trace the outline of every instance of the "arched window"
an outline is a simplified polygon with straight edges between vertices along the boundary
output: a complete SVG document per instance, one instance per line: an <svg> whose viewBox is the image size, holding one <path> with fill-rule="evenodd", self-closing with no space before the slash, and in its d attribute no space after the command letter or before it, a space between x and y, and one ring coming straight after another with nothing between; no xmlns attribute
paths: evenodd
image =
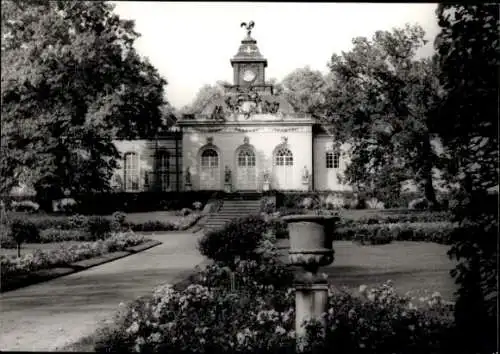
<svg viewBox="0 0 500 354"><path fill-rule="evenodd" d="M254 152L248 149L244 149L239 152L238 157L238 166L241 167L251 167L255 166L256 162L255 156Z"/></svg>
<svg viewBox="0 0 500 354"><path fill-rule="evenodd" d="M161 191L165 191L168 190L170 183L170 156L167 150L161 150L156 152L156 166L159 186Z"/></svg>
<svg viewBox="0 0 500 354"><path fill-rule="evenodd" d="M293 164L293 155L291 151L287 148L285 147L280 147L276 153L275 158L275 165L280 166L292 166Z"/></svg>
<svg viewBox="0 0 500 354"><path fill-rule="evenodd" d="M327 169L331 169L331 168L335 169L339 168L340 160L340 153L337 151L327 151L326 154L326 167Z"/></svg>
<svg viewBox="0 0 500 354"><path fill-rule="evenodd" d="M217 168L219 164L218 153L213 149L208 149L204 150L201 155L201 167L204 168Z"/></svg>
<svg viewBox="0 0 500 354"><path fill-rule="evenodd" d="M124 154L124 186L126 191L139 191L139 165L138 154L134 152L129 152Z"/></svg>

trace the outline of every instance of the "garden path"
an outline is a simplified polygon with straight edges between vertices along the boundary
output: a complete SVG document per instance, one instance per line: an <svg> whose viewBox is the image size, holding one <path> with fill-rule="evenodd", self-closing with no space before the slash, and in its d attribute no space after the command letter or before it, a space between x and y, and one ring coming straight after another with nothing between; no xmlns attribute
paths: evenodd
<svg viewBox="0 0 500 354"><path fill-rule="evenodd" d="M109 320L118 308L120 302L128 302L138 297L151 293L152 289L160 284L177 282L190 273L195 265L206 262L196 249L197 241L202 233L178 232L159 233L149 237L162 241L160 245L134 255L130 256L80 272L35 285L5 293L0 295L0 350L47 351L52 351L61 348L93 333L102 321Z"/></svg>

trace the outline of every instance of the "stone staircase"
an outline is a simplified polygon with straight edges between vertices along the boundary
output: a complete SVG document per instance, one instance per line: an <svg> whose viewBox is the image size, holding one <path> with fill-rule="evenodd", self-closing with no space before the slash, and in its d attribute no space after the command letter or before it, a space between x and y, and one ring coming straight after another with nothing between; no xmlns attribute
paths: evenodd
<svg viewBox="0 0 500 354"><path fill-rule="evenodd" d="M260 194L252 193L254 194L245 194L240 193L228 195L224 198L223 204L219 212L211 215L205 223L205 231L208 231L220 228L225 224L231 220L240 217L252 214L256 214L259 213L260 207Z"/></svg>

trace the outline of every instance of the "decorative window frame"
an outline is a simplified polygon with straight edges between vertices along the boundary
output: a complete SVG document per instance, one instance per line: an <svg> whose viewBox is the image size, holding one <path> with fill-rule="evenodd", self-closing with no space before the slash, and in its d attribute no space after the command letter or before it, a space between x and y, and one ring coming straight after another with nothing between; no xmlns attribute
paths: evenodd
<svg viewBox="0 0 500 354"><path fill-rule="evenodd" d="M155 174L156 180L155 182L161 191L166 191L170 190L170 167L171 163L170 162L171 156L170 152L166 149L162 148L163 149L158 149L155 153Z"/></svg>
<svg viewBox="0 0 500 354"><path fill-rule="evenodd" d="M329 150L325 152L325 165L326 169L339 169L340 167L340 161L341 155L340 151L336 150Z"/></svg>

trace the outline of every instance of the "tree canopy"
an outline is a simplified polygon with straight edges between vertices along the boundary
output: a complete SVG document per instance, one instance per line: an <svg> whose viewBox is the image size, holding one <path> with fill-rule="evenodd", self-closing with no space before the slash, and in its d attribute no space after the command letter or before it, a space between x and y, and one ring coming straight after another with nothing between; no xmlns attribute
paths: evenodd
<svg viewBox="0 0 500 354"><path fill-rule="evenodd" d="M442 137L449 160L447 167L449 178L461 185L461 190L454 199L453 213L460 226L452 238L453 244L448 254L458 262L452 273L459 287L455 310L455 320L459 331L457 337L464 352L487 353L498 350L498 194L489 196L488 189L498 185L499 172L498 159L498 112L499 102L498 91L500 55L500 35L499 4L464 5L460 4L438 4L437 14L441 31L434 42L440 57L440 80L446 92L437 117L437 129Z"/></svg>
<svg viewBox="0 0 500 354"><path fill-rule="evenodd" d="M106 189L118 154L111 141L116 138L135 138L152 136L162 124L161 107L165 104L164 89L166 82L146 59L140 57L132 45L139 35L134 30L134 21L123 20L113 13L113 6L103 1L8 1L2 1L2 76L1 80L2 114L2 154L1 158L2 192L7 192L18 182L27 166L38 187L44 186L56 194L62 190L81 191L96 191Z"/></svg>
<svg viewBox="0 0 500 354"><path fill-rule="evenodd" d="M432 142L435 137L432 122L433 113L439 103L440 88L437 79L437 57L416 59L417 50L426 44L425 33L421 27L407 25L403 28L396 28L391 31L377 31L371 40L361 37L353 39L353 47L350 51L332 55L329 65L335 84L327 91L324 112L334 126L334 133L338 139L351 144L351 163L346 172L346 179L362 189L376 191L385 195L390 187L390 193L399 193L401 183L407 179L413 178L422 186L429 201L435 204L436 198L433 182L433 168L439 163ZM393 181L390 186L386 185L389 179Z"/></svg>
<svg viewBox="0 0 500 354"><path fill-rule="evenodd" d="M283 95L290 103L296 111L317 116L321 116L321 110L325 102L325 97L327 90L332 88L331 86L333 82L329 77L325 76L319 71L313 70L309 67L306 67L297 69L288 75L282 80L281 84L283 87Z"/></svg>

